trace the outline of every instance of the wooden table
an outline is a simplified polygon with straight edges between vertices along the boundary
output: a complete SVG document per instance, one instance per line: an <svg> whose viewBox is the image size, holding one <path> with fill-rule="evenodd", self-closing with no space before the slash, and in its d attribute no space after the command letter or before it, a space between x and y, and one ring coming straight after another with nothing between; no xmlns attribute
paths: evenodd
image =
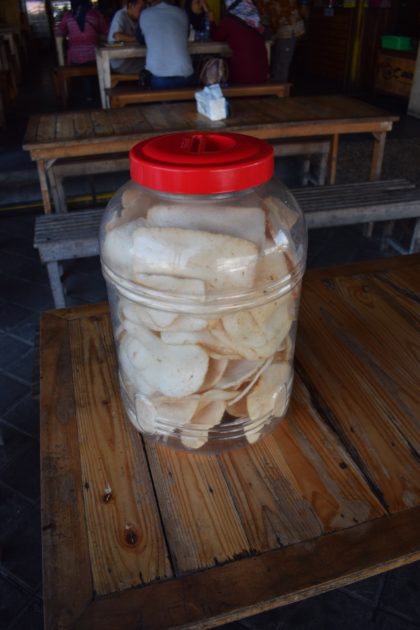
<svg viewBox="0 0 420 630"><path fill-rule="evenodd" d="M110 63L112 59L146 58L147 47L136 44L126 44L122 46L108 45L102 45L96 48L96 61L102 108L106 109L110 107L109 100L106 93L106 89L111 88L111 67ZM230 56L231 50L229 46L224 42L204 41L188 42L188 48L191 55L215 55Z"/></svg>
<svg viewBox="0 0 420 630"><path fill-rule="evenodd" d="M180 453L144 441L124 418L118 387L115 358L107 304L44 312L41 323L41 417L43 578L46 628L65 628L113 630L188 628L208 628L324 592L420 559L420 497L419 430L418 364L420 343L418 310L420 255L313 271L306 275L302 298L296 357L296 374L290 411L274 432L253 446L217 456Z"/></svg>
<svg viewBox="0 0 420 630"><path fill-rule="evenodd" d="M136 106L120 110L94 110L78 112L61 112L30 116L23 147L37 163L45 213L51 211L51 203L47 184L46 169L51 160L70 157L95 156L128 151L138 141L154 135L179 131L210 130L238 132L269 140L281 138L303 138L327 136L332 138L329 166L329 183L335 183L339 141L340 134L371 133L373 137L373 150L370 176L373 180L379 178L381 172L386 136L399 117L348 96L328 96L276 98L247 98L232 100L230 104L230 115L226 120L213 122L197 113L195 103L190 102L151 104Z"/></svg>

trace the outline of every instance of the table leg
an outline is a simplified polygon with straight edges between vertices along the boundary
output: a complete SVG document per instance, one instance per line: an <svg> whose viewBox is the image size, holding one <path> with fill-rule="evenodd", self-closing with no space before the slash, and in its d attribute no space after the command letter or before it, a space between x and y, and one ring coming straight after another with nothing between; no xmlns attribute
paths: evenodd
<svg viewBox="0 0 420 630"><path fill-rule="evenodd" d="M372 181L379 179L381 174L384 152L386 136L386 131L383 132L373 133L374 140L372 156L370 179Z"/></svg>
<svg viewBox="0 0 420 630"><path fill-rule="evenodd" d="M328 184L334 184L336 180L337 162L338 157L339 139L339 135L335 133L332 137L331 144L329 159L329 165Z"/></svg>
<svg viewBox="0 0 420 630"><path fill-rule="evenodd" d="M104 79L104 68L106 64L104 59L103 59L101 54L97 48L96 53L96 57L97 73L100 93L101 103L101 107L106 110L107 104L107 99L105 90Z"/></svg>
<svg viewBox="0 0 420 630"><path fill-rule="evenodd" d="M370 176L370 180L374 181L379 179L381 174L383 159L386 136L386 132L378 132L372 134L374 139ZM373 222L364 225L363 230L363 235L368 238L372 237L374 224Z"/></svg>
<svg viewBox="0 0 420 630"><path fill-rule="evenodd" d="M108 56L105 56L103 60L103 73L104 99L104 103L106 103L102 106L106 109L110 109L110 100L106 92L109 87L110 89L112 84L111 79L111 73L110 60Z"/></svg>
<svg viewBox="0 0 420 630"><path fill-rule="evenodd" d="M37 160L37 166L40 185L41 191L44 210L44 213L47 214L51 213L51 203L48 186L45 161L43 160Z"/></svg>

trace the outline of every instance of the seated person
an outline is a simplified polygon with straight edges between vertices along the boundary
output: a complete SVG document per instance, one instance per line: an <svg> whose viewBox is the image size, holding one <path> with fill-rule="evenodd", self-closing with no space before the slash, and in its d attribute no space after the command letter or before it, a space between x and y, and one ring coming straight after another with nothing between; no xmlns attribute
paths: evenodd
<svg viewBox="0 0 420 630"><path fill-rule="evenodd" d="M225 0L226 11L218 26L214 23L213 16L205 4L203 4L210 20L210 31L211 39L215 41L226 41L233 53L228 59L229 76L228 81L232 84L254 84L267 82L269 75L269 68L264 36L264 30L257 8L252 0Z"/></svg>
<svg viewBox="0 0 420 630"><path fill-rule="evenodd" d="M188 48L188 39L189 23L186 11L175 5L173 0L154 0L152 6L143 10L140 16L140 28L145 40L147 50L145 67L150 73L150 86L155 89L162 89L188 86L194 84L194 76L192 63Z"/></svg>
<svg viewBox="0 0 420 630"><path fill-rule="evenodd" d="M57 28L57 34L67 38L67 64L73 66L90 66L96 63L96 48L106 36L108 29L108 25L104 16L101 12L91 6L90 0L71 0L71 10L65 12ZM98 81L96 76L82 76L74 78L73 83L78 89L73 91L73 97L79 95L83 100L92 101L98 96Z"/></svg>
<svg viewBox="0 0 420 630"><path fill-rule="evenodd" d="M189 22L195 33L205 31L206 14L202 4L202 0L185 0L185 8L189 18Z"/></svg>
<svg viewBox="0 0 420 630"><path fill-rule="evenodd" d="M67 59L68 65L83 65L94 64L96 60L95 48L106 35L108 31L106 20L102 13L96 9L92 8L91 4L89 0L71 0L71 10L65 12L62 19L57 28L57 34L68 38Z"/></svg>
<svg viewBox="0 0 420 630"><path fill-rule="evenodd" d="M111 23L108 35L108 43L114 43L121 42L129 44L137 42L136 32L140 15L145 6L145 0L128 0L125 7L117 11L114 16ZM139 58L137 59L112 59L110 63L113 71L123 74L129 74L138 75L144 64L143 59Z"/></svg>

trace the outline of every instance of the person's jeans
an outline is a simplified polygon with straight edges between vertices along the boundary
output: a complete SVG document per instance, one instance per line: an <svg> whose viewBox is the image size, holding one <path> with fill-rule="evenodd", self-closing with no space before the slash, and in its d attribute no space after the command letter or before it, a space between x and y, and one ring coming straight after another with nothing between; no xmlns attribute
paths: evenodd
<svg viewBox="0 0 420 630"><path fill-rule="evenodd" d="M150 87L153 89L165 89L174 88L194 86L195 82L195 74L185 77L181 76L163 77L158 76L151 74L150 81Z"/></svg>

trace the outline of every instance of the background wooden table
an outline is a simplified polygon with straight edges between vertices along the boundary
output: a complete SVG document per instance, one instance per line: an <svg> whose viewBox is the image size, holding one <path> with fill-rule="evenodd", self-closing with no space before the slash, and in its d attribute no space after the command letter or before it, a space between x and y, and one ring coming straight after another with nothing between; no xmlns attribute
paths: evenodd
<svg viewBox="0 0 420 630"><path fill-rule="evenodd" d="M309 272L303 290L296 357L296 376L290 412L273 433L251 447L216 456L180 453L145 442L123 417L107 304L46 312L41 321L41 432L45 628L116 629L207 628L295 601L420 559L420 497L418 365L420 343L418 310L420 255Z"/></svg>
<svg viewBox="0 0 420 630"><path fill-rule="evenodd" d="M221 121L212 121L197 113L195 103L189 102L150 104L125 108L121 110L94 110L78 112L61 112L31 116L26 132L23 148L30 151L31 158L37 162L39 176L45 212L51 212L51 207L46 174L48 163L56 159L103 155L128 151L137 141L159 134L190 131L207 131L211 130L243 133L269 140L291 138L307 138L325 136L332 138L329 169L329 183L335 182L340 134L371 133L373 138L373 149L370 177L375 180L380 177L386 137L398 117L362 101L344 96L325 95L327 96L276 98L243 98L230 101L230 117Z"/></svg>
<svg viewBox="0 0 420 630"><path fill-rule="evenodd" d="M106 109L109 108L109 100L105 91L111 87L111 68L110 63L112 59L146 58L147 48L138 44L126 44L121 46L102 45L96 48L96 60L100 93L102 108ZM231 48L224 42L202 41L188 42L188 49L191 55L218 55L227 57L231 55Z"/></svg>

